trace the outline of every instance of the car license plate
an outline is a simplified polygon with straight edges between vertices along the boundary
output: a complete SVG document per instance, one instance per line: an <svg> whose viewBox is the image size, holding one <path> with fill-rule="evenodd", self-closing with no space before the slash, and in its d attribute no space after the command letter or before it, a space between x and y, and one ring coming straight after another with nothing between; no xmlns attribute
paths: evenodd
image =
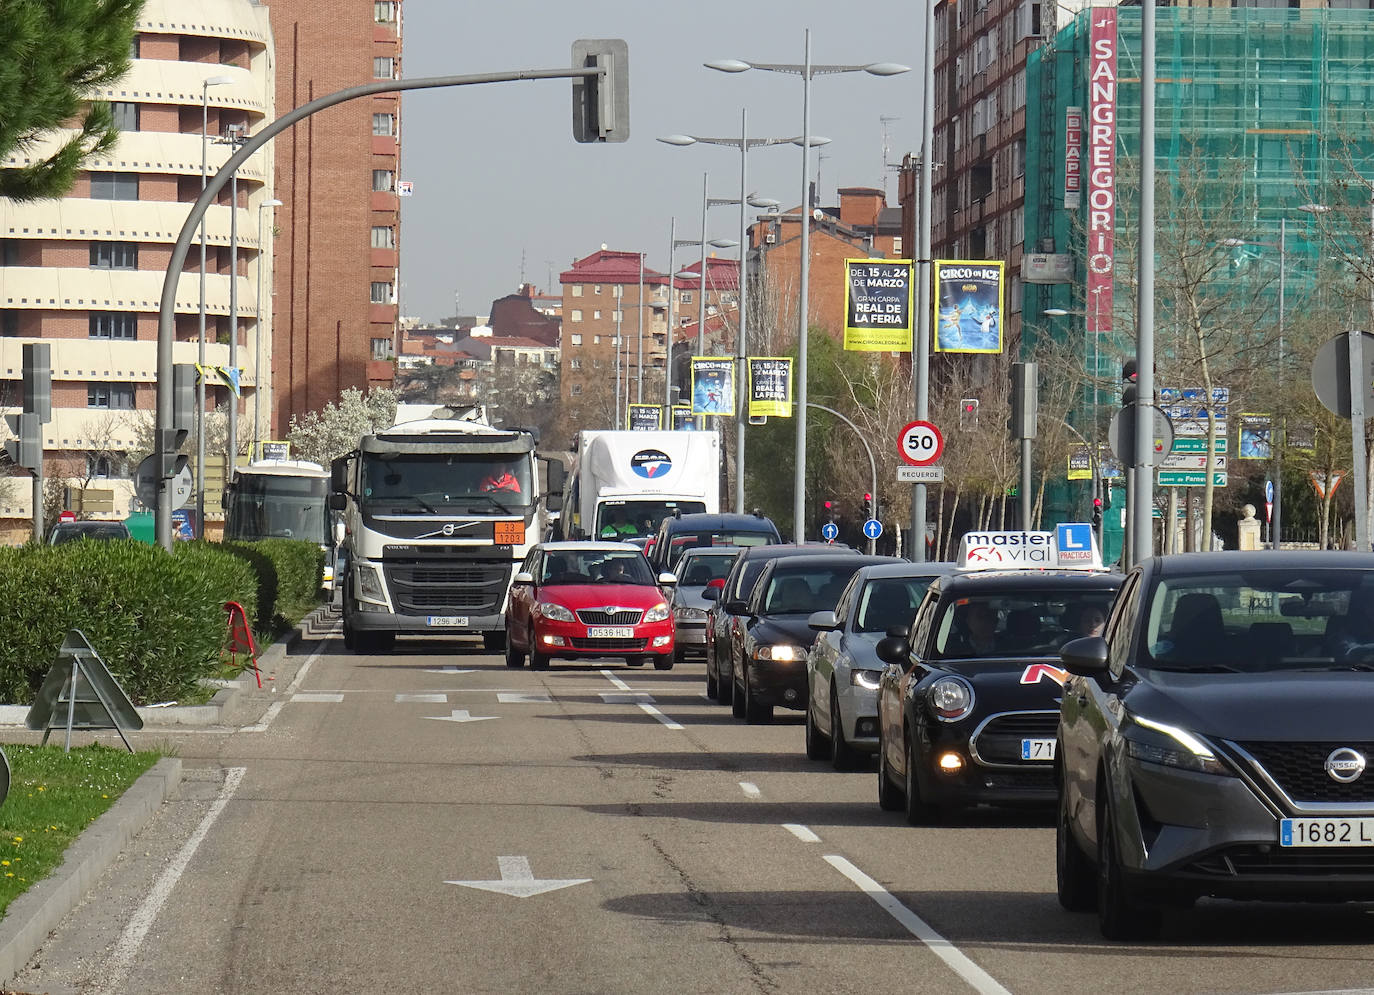
<svg viewBox="0 0 1374 995"><path fill-rule="evenodd" d="M1282 819L1280 823L1280 845L1286 847L1374 847L1374 818L1304 818L1300 819Z"/></svg>
<svg viewBox="0 0 1374 995"><path fill-rule="evenodd" d="M1042 738L1038 739L1021 739L1021 758L1026 761L1053 760L1055 756L1055 739L1049 738Z"/></svg>
<svg viewBox="0 0 1374 995"><path fill-rule="evenodd" d="M462 616L427 616L427 625L433 627L464 627L468 625L468 617Z"/></svg>
<svg viewBox="0 0 1374 995"><path fill-rule="evenodd" d="M634 637L634 631L633 627L588 627L588 638L609 638L628 639Z"/></svg>

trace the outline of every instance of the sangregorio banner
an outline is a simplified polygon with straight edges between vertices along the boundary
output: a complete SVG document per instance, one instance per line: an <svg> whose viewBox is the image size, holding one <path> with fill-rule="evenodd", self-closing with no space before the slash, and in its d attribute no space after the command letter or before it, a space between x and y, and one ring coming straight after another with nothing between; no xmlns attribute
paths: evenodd
<svg viewBox="0 0 1374 995"><path fill-rule="evenodd" d="M691 361L692 389L691 411L693 415L733 415L735 407L735 360L731 357L704 357L692 356Z"/></svg>
<svg viewBox="0 0 1374 995"><path fill-rule="evenodd" d="M762 416L792 417L792 359L788 357L751 357L747 359L748 366L749 388L748 417Z"/></svg>
<svg viewBox="0 0 1374 995"><path fill-rule="evenodd" d="M911 260L849 259L845 261L846 275L846 320L843 349L855 351L910 352L912 340L911 304L912 296L912 264Z"/></svg>
<svg viewBox="0 0 1374 995"><path fill-rule="evenodd" d="M660 429L661 406L648 404L632 403L628 406L627 422L629 430L636 431L656 431Z"/></svg>
<svg viewBox="0 0 1374 995"><path fill-rule="evenodd" d="M935 336L935 350L944 352L997 353L1002 352L1002 293L1004 266L1002 261L937 261L935 265L934 290L936 331Z"/></svg>

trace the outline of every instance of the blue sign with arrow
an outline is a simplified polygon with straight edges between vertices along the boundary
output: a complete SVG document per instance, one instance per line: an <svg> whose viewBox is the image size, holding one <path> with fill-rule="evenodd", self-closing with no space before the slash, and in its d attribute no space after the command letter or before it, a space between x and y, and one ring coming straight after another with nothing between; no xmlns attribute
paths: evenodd
<svg viewBox="0 0 1374 995"><path fill-rule="evenodd" d="M883 527L880 521L876 519L868 519L863 526L863 533L867 538L875 540L881 536L883 532Z"/></svg>
<svg viewBox="0 0 1374 995"><path fill-rule="evenodd" d="M826 522L821 529L821 534L824 539L832 542L837 538L839 531L838 526L832 522Z"/></svg>

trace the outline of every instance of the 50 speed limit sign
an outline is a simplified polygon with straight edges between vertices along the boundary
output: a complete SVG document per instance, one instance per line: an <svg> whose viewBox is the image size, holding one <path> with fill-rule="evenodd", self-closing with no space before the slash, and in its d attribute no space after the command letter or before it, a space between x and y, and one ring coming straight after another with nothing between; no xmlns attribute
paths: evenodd
<svg viewBox="0 0 1374 995"><path fill-rule="evenodd" d="M943 451L943 437L935 425L926 421L914 421L903 428L899 437L899 453L908 464L922 466L933 464L939 459Z"/></svg>

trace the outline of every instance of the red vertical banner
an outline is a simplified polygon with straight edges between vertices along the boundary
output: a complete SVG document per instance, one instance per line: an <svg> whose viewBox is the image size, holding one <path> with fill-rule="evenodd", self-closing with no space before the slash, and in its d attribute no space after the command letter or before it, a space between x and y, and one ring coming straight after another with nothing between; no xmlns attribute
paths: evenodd
<svg viewBox="0 0 1374 995"><path fill-rule="evenodd" d="M1112 329L1113 299L1114 233L1116 202L1115 179L1115 150L1117 115L1117 12L1115 7L1099 7L1091 9L1089 76L1088 166L1087 271L1087 328L1090 333L1109 333Z"/></svg>

